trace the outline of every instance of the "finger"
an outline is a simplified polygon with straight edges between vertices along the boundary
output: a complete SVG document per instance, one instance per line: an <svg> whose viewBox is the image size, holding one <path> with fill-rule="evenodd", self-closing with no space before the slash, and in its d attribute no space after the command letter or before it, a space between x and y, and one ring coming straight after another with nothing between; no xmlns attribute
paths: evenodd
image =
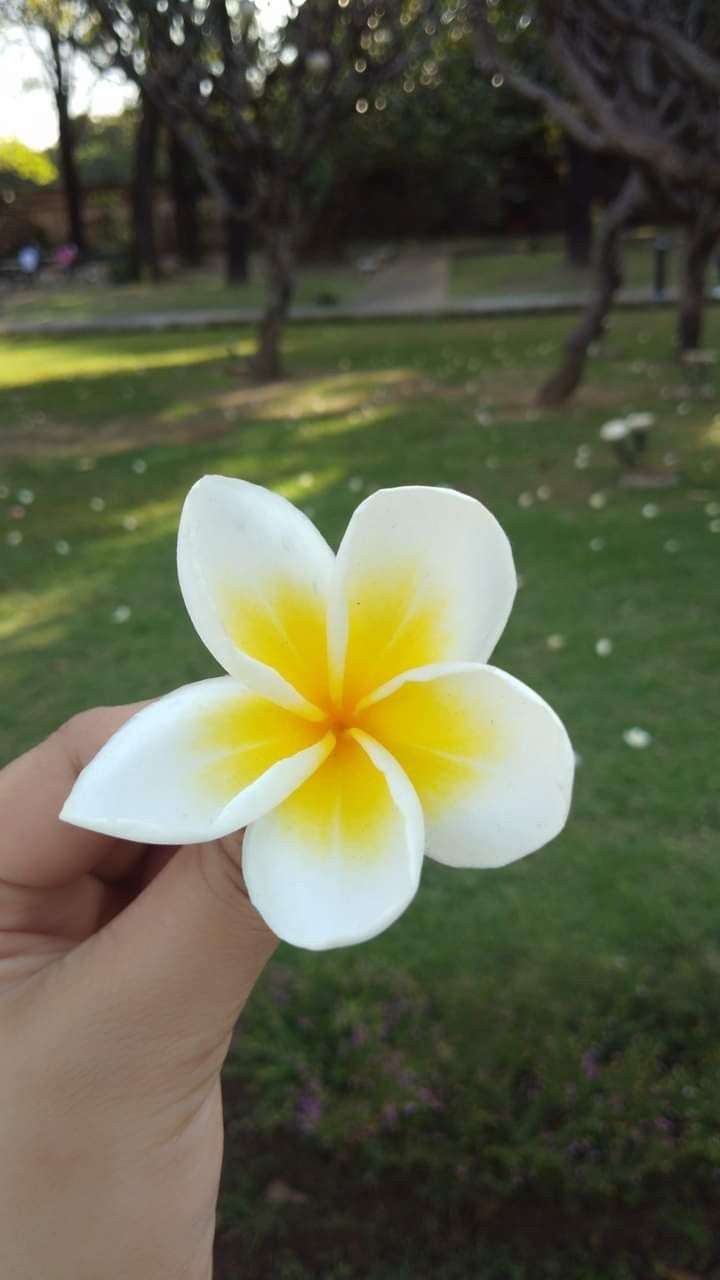
<svg viewBox="0 0 720 1280"><path fill-rule="evenodd" d="M194 1053L223 1053L233 1026L253 986L278 942L248 899L241 871L241 836L213 843L180 848L147 886L109 925L69 957L69 974L81 967L84 1010L102 1008L107 1018L108 992L112 992L111 1008L116 1024L138 1028L138 1043L147 1043L149 1029L160 1035L167 1047L190 1044Z"/></svg>
<svg viewBox="0 0 720 1280"><path fill-rule="evenodd" d="M144 851L143 847L70 826L59 821L58 815L79 774L112 734L146 703L136 703L127 706L95 709L76 716L43 742L9 765L0 774L0 812L2 816L2 844L0 848L0 880L24 886L51 888L68 883L90 870L111 880L125 876Z"/></svg>

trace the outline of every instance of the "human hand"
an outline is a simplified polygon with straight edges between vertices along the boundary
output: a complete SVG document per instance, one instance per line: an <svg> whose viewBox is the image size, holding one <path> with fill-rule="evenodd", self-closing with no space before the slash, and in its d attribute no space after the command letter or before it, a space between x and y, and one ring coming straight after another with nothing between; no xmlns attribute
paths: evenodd
<svg viewBox="0 0 720 1280"><path fill-rule="evenodd" d="M56 817L81 770L138 705L83 712L0 774L0 1276L12 1280L209 1280L223 1140L219 1076L235 1021L277 941L246 897L240 866L241 837L175 849L140 846L68 826Z"/></svg>

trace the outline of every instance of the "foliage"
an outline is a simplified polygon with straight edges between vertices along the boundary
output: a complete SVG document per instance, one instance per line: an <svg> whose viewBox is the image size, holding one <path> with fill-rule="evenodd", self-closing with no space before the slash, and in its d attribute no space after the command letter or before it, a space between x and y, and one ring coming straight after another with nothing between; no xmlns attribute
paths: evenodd
<svg viewBox="0 0 720 1280"><path fill-rule="evenodd" d="M58 176L57 167L46 154L35 151L16 139L0 140L0 179L10 178L22 184L37 186L46 186L56 181Z"/></svg>
<svg viewBox="0 0 720 1280"><path fill-rule="evenodd" d="M460 23L441 34L418 69L368 99L368 109L355 117L323 153L322 161L328 204L334 210L354 192L367 192L374 179L385 207L394 194L407 219L424 219L427 228L449 231L461 226L503 226L514 220L532 226L541 225L546 205L557 219L558 161L544 116L517 94L500 94L477 72L471 38ZM353 222L350 208L346 217L356 235L361 232L366 209L360 208ZM419 214L407 207L409 192L423 205Z"/></svg>
<svg viewBox="0 0 720 1280"><path fill-rule="evenodd" d="M114 116L99 118L88 116L78 120L77 135L77 164L83 185L90 188L100 186L128 186L132 172L134 134L137 123L137 111L131 108Z"/></svg>

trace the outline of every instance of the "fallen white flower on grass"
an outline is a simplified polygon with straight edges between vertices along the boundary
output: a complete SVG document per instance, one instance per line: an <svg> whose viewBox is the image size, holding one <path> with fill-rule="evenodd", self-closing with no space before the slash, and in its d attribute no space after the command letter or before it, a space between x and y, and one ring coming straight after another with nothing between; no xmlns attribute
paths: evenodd
<svg viewBox="0 0 720 1280"><path fill-rule="evenodd" d="M625 427L628 432L639 431L645 431L649 429L654 425L656 420L654 414L650 412L638 412L629 414L624 420Z"/></svg>
<svg viewBox="0 0 720 1280"><path fill-rule="evenodd" d="M449 489L415 487L378 491L355 510L336 557L308 518L278 495L240 480L206 476L189 491L177 539L180 586L192 621L210 651L229 674L183 687L140 711L111 739L80 776L61 814L66 822L143 843L178 844L211 841L246 827L242 865L250 899L278 936L299 946L320 949L367 940L394 922L417 892L424 853L452 867L499 867L535 850L557 835L567 819L573 779L573 752L564 725L544 701L513 677L486 664L512 609L516 580L510 545L498 522L479 502Z"/></svg>
<svg viewBox="0 0 720 1280"><path fill-rule="evenodd" d="M601 426L599 434L602 440L609 443L616 442L625 438L628 433L627 422L623 419L615 419L607 422Z"/></svg>

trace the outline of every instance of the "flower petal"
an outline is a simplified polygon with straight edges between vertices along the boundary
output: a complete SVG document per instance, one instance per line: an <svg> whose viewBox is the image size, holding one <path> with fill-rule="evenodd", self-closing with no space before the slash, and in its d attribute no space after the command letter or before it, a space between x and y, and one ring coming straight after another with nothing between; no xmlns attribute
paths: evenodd
<svg viewBox="0 0 720 1280"><path fill-rule="evenodd" d="M354 730L338 739L336 749L316 774L282 805L255 824L246 833L243 852L243 871L251 900L278 936L295 945L318 950L365 941L382 931L404 911L417 891L423 858L424 831L420 803L403 771L381 746Z"/></svg>
<svg viewBox="0 0 720 1280"><path fill-rule="evenodd" d="M312 716L314 703L327 703L326 600L334 559L332 551L308 518L279 495L242 480L206 475L191 488L183 507L178 536L178 572L183 597L196 630L212 654L228 672L259 693L288 708Z"/></svg>
<svg viewBox="0 0 720 1280"><path fill-rule="evenodd" d="M218 838L241 828L282 801L320 766L334 745L334 738L313 723L249 691L228 676L184 686L140 711L110 739L79 777L61 813L62 819L78 826L135 841L166 844L189 843Z"/></svg>
<svg viewBox="0 0 720 1280"><path fill-rule="evenodd" d="M478 501L453 490L427 487L411 487L378 491L360 505L352 517L338 553L330 614L329 641L333 689L338 694L344 667L343 705L349 713L359 700L403 671L448 660L483 661L489 656L506 623L516 590L516 577L509 540L491 513Z"/></svg>
<svg viewBox="0 0 720 1280"><path fill-rule="evenodd" d="M423 804L430 857L456 867L490 867L503 865L536 850L557 835L565 823L570 803L575 759L566 730L556 714L538 695L508 674L493 667L470 664L449 664L406 673L378 693L358 716L358 726L383 743L407 773Z"/></svg>

